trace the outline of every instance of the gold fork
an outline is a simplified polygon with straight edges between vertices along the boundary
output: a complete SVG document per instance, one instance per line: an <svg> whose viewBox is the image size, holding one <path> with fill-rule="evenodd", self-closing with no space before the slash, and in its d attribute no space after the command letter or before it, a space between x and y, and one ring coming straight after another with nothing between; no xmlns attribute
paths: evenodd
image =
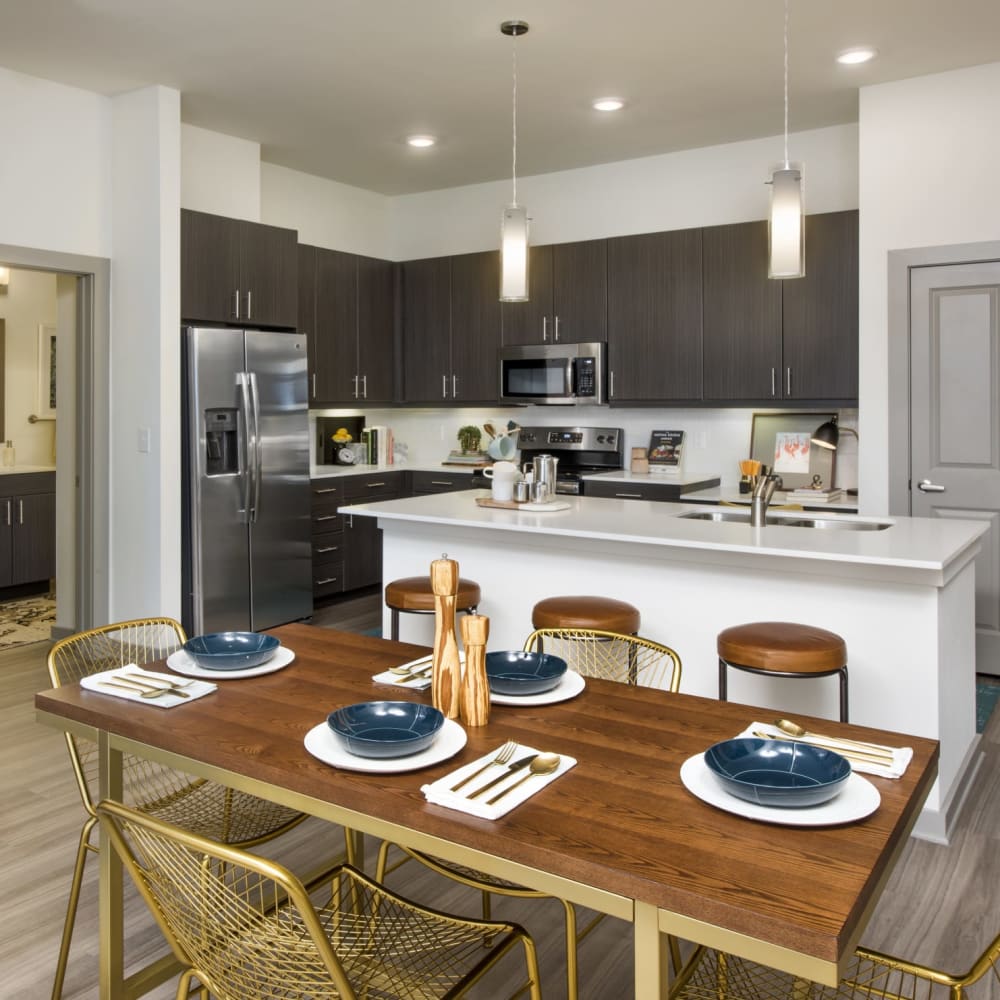
<svg viewBox="0 0 1000 1000"><path fill-rule="evenodd" d="M460 781L449 789L452 791L457 791L474 779L482 774L492 766L497 765L505 765L510 761L517 749L518 745L516 741L512 740L508 740L499 749L495 757L477 770Z"/></svg>

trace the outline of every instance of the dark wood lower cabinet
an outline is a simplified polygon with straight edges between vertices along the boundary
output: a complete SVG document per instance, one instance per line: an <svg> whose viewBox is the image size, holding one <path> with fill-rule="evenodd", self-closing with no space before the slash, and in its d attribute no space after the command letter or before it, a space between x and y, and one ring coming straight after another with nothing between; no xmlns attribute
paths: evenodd
<svg viewBox="0 0 1000 1000"><path fill-rule="evenodd" d="M6 487L11 491L0 497L0 587L16 586L53 579L56 573L55 528L56 502L54 473L27 473L0 478L0 489Z"/></svg>

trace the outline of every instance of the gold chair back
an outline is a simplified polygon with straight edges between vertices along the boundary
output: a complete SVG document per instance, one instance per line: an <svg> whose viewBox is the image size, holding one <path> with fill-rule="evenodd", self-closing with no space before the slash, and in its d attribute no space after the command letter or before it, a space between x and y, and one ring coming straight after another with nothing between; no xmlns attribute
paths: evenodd
<svg viewBox="0 0 1000 1000"><path fill-rule="evenodd" d="M682 668L680 658L674 650L655 641L636 636L598 630L569 628L546 628L533 631L524 644L526 651L542 650L565 659L570 667L585 676L642 686L659 688L674 692L679 690Z"/></svg>
<svg viewBox="0 0 1000 1000"><path fill-rule="evenodd" d="M455 918L417 906L393 894L348 865L337 869L324 887L327 901L315 906L305 886L282 865L179 829L108 800L97 806L101 824L157 920L177 959L186 967L177 995L195 978L220 1000L244 1000L248 997L322 998L458 996L515 946L523 946L532 995L537 997L538 971L532 941L518 925Z"/></svg>

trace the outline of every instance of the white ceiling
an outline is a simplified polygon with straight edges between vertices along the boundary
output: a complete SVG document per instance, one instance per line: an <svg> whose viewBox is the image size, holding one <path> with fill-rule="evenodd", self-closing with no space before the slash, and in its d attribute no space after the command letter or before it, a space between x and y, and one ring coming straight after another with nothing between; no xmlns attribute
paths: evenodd
<svg viewBox="0 0 1000 1000"><path fill-rule="evenodd" d="M500 21L518 17L530 23L530 33L516 42L519 73L518 174L527 175L781 133L782 126L782 0L432 0L0 0L0 66L110 95L156 83L180 90L184 122L259 142L266 161L391 195L508 178L511 164L511 40L499 32ZM790 0L790 129L794 131L856 121L859 86L1000 60L1000 2L991 0ZM876 45L881 55L871 64L847 68L833 61L837 52L861 44ZM611 94L628 99L627 109L612 115L592 111L590 100ZM404 136L421 131L440 136L439 146L419 152L404 145Z"/></svg>

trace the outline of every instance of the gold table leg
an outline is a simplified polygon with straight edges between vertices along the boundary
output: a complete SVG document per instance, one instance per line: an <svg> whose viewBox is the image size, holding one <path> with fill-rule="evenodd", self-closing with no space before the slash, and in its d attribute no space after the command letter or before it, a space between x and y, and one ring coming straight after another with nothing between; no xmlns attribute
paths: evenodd
<svg viewBox="0 0 1000 1000"><path fill-rule="evenodd" d="M635 1000L660 1000L668 996L670 972L667 957L667 937L659 932L658 911L655 906L636 901L634 908L634 920L633 924L635 967Z"/></svg>
<svg viewBox="0 0 1000 1000"><path fill-rule="evenodd" d="M100 834L99 869L99 1000L125 1000L123 943L123 866L102 829ZM108 798L121 801L123 791L122 770L122 753L111 746L109 733L101 731L98 738L99 756L99 787L101 799Z"/></svg>

